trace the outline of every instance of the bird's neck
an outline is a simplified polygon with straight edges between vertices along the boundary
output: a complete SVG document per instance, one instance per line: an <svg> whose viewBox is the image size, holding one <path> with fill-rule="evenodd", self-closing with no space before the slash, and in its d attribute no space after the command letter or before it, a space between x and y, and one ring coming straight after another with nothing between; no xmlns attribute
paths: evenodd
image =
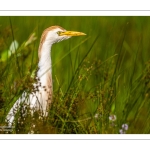
<svg viewBox="0 0 150 150"><path fill-rule="evenodd" d="M37 73L37 76L40 81L43 87L44 86L52 87L52 72L51 57L51 48L52 44L51 44L46 41L47 42L45 42L40 46L39 53L40 51L39 56L39 61L38 65L39 69Z"/></svg>
<svg viewBox="0 0 150 150"><path fill-rule="evenodd" d="M52 73L51 56L51 50L52 44L48 43L48 41L43 42L45 43L40 43L39 50L39 60L38 67L39 69L37 73L38 82L35 84L35 88L36 90L38 86L38 90L36 91L38 100L42 106L45 111L50 107L52 100L53 87L52 80Z"/></svg>

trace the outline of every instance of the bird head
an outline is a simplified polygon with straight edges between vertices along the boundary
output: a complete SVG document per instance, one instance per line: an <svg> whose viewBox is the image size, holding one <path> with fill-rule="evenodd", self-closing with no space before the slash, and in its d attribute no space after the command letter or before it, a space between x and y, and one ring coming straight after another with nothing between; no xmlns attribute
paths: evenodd
<svg viewBox="0 0 150 150"><path fill-rule="evenodd" d="M43 34L45 35L46 34L45 40L48 42L50 42L52 44L65 40L72 37L73 36L79 36L86 35L85 33L74 31L67 31L63 28L59 26L52 26L50 27L45 30L44 30Z"/></svg>
<svg viewBox="0 0 150 150"><path fill-rule="evenodd" d="M86 35L85 33L74 31L67 31L63 28L59 26L52 26L48 28L43 31L40 42L39 49L39 58L41 57L42 49L43 45L45 47L51 47L52 45L53 44L67 39L72 37L73 36L79 36Z"/></svg>

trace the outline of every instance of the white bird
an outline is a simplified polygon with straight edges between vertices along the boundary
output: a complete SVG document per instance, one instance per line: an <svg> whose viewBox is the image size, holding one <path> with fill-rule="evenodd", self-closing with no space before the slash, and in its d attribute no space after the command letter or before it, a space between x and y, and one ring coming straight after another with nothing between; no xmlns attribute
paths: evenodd
<svg viewBox="0 0 150 150"><path fill-rule="evenodd" d="M22 96L15 102L13 106L8 113L6 117L6 120L9 126L12 126L13 123L15 118L16 113L18 112L20 108L26 104L29 105L31 110L38 110L42 111L44 117L48 115L48 110L52 102L53 87L52 80L52 72L51 53L51 48L53 44L67 39L73 36L79 36L86 35L85 33L73 31L67 31L61 27L59 26L51 26L43 31L40 42L38 52L39 61L38 66L37 79L37 83L34 83L33 86L34 88L32 93L23 92Z"/></svg>

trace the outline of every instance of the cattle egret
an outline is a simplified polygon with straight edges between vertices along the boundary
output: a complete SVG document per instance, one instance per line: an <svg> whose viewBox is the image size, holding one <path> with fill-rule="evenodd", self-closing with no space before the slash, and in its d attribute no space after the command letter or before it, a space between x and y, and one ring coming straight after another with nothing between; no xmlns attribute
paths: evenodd
<svg viewBox="0 0 150 150"><path fill-rule="evenodd" d="M48 114L48 110L52 102L53 87L52 78L52 72L51 53L51 49L53 44L70 38L73 36L79 36L86 35L85 33L73 31L67 31L63 28L59 26L51 26L43 31L40 42L38 52L39 61L38 65L38 69L36 77L37 78L37 82L33 84L33 88L34 88L32 93L23 92L23 93L20 98L16 101L8 113L6 117L6 121L7 121L9 126L12 126L13 123L15 118L16 113L20 110L21 106L24 106L25 104L29 105L31 110L38 110L42 111L43 116L47 116Z"/></svg>

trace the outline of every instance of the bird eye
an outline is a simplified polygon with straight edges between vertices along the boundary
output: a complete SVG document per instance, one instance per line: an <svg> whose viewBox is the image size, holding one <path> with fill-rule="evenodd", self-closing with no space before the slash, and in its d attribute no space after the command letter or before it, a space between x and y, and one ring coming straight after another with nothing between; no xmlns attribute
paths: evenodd
<svg viewBox="0 0 150 150"><path fill-rule="evenodd" d="M61 31L58 31L57 34L60 35L61 33Z"/></svg>

